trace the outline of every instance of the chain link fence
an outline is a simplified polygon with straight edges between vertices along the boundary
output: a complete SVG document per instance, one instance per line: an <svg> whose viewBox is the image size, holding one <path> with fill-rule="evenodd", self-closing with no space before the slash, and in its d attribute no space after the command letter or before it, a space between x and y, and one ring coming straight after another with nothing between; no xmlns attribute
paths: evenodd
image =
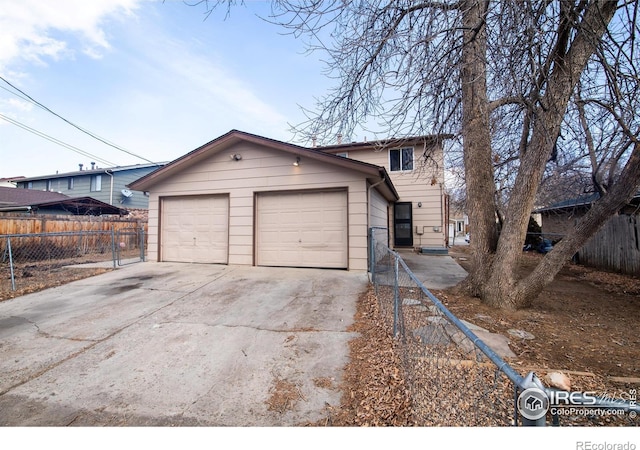
<svg viewBox="0 0 640 450"><path fill-rule="evenodd" d="M57 270L65 267L93 263L105 262L105 267L112 267L145 260L145 235L143 228L125 228L125 229L106 231L85 231L0 235L0 292L13 291L32 285L42 284L45 278L53 276L65 277L63 273L58 274Z"/></svg>
<svg viewBox="0 0 640 450"><path fill-rule="evenodd" d="M558 409L549 407L570 398L571 402L619 412L624 425L637 424L635 418L640 410L634 401L606 398L594 398L592 394L572 393L559 394L558 390L546 388L534 373L520 374L507 363L501 356L478 337L487 331L458 319L418 280L399 255L388 247L389 232L383 228L370 228L370 275L383 317L396 339L408 385L412 396L414 417L420 426L495 426L532 425L559 424ZM538 414L537 403L539 399L542 413Z"/></svg>

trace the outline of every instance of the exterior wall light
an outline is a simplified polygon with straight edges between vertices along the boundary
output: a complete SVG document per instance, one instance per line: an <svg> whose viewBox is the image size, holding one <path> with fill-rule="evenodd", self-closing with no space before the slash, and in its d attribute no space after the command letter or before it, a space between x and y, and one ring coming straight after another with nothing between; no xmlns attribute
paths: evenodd
<svg viewBox="0 0 640 450"><path fill-rule="evenodd" d="M293 166L297 166L296 167L300 165L300 157L296 157L296 159L294 163L293 162Z"/></svg>

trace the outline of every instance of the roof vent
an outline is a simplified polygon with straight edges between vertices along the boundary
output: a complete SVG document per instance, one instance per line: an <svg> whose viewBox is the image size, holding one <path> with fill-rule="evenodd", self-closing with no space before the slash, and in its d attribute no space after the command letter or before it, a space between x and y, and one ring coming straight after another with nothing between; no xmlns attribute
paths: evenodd
<svg viewBox="0 0 640 450"><path fill-rule="evenodd" d="M83 169L83 165L81 162L79 165L79 170L82 171Z"/></svg>

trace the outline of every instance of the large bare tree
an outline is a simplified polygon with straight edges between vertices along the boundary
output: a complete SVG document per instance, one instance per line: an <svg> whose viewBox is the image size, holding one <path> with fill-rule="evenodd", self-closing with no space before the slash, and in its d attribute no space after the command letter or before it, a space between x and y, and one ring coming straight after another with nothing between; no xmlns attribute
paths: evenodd
<svg viewBox="0 0 640 450"><path fill-rule="evenodd" d="M329 75L336 78L336 86L309 111L309 120L297 128L304 138L328 139L340 133L346 136L375 119L378 129L394 137L433 133L455 134L461 138L468 213L472 230L473 268L463 287L490 305L506 308L526 308L595 232L632 197L640 183L639 99L638 1L593 0L489 0L421 1L401 0L350 2L339 0L273 0L271 20L305 41L310 51L324 52ZM541 261L538 267L525 278L518 278L516 270L536 196L545 174L580 166L588 167L599 198L586 216ZM205 1L209 9L235 2Z"/></svg>

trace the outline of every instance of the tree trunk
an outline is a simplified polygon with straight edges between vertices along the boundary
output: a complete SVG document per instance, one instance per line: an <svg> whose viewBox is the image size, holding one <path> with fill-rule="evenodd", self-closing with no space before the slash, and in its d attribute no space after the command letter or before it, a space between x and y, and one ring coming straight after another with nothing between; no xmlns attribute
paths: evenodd
<svg viewBox="0 0 640 450"><path fill-rule="evenodd" d="M464 286L473 295L480 295L480 287L489 279L492 255L496 249L497 239L497 232L495 216L495 188L492 158L489 118L489 104L487 96L486 31L485 15L487 6L485 2L470 0L461 7L463 18L463 42L461 74L462 102L462 128L465 174L467 190L467 208L472 229L471 243L472 257L472 268Z"/></svg>
<svg viewBox="0 0 640 450"><path fill-rule="evenodd" d="M487 303L496 307L512 309L529 306L542 289L552 281L553 277L538 276L519 282L516 272L524 243L529 219L546 164L555 144L569 101L582 72L596 47L597 41L604 33L616 10L616 3L604 1L593 2L585 14L581 25L569 49L565 52L563 48L557 47L560 53L549 56L554 59L553 69L547 80L546 90L535 111L531 140L521 160L515 183L506 212L506 220L502 229L489 277L478 289L481 298ZM552 267L546 267L540 270L555 270L554 276L567 261L557 256L559 252L552 256L555 262ZM574 242L590 237L585 235ZM591 227L594 234L598 228ZM571 245L565 251L570 251Z"/></svg>

